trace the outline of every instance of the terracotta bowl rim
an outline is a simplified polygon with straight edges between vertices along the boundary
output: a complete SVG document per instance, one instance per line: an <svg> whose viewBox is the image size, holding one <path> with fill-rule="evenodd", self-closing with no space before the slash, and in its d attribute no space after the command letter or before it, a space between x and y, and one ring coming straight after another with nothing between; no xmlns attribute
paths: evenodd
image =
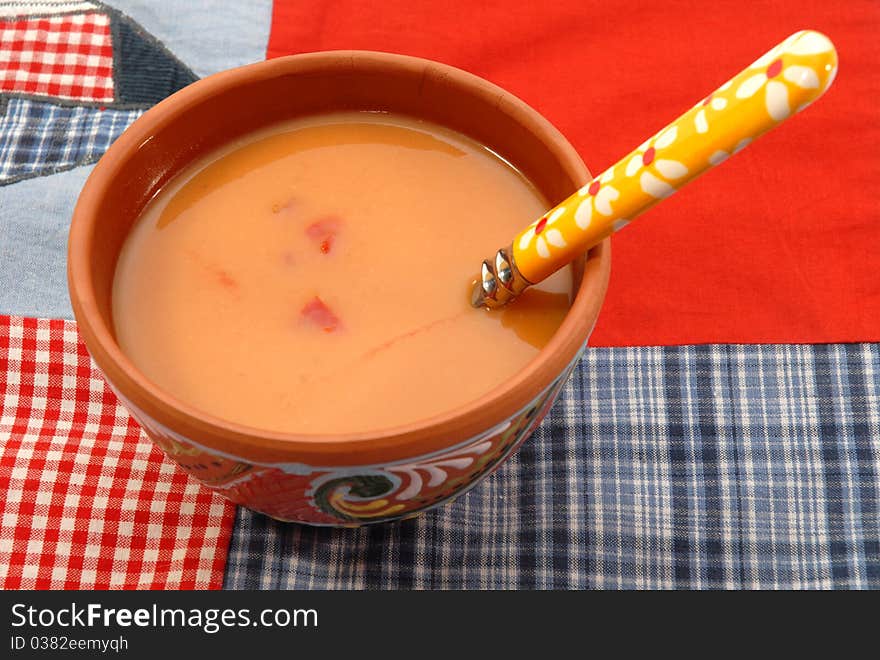
<svg viewBox="0 0 880 660"><path fill-rule="evenodd" d="M137 119L116 141L96 165L83 188L73 214L68 245L68 285L78 327L95 362L119 395L161 424L206 449L256 462L302 462L312 466L364 465L421 456L445 450L494 427L513 416L550 387L567 366L578 357L593 328L607 288L610 269L610 242L608 238L591 250L577 295L561 326L546 347L514 377L473 402L427 419L391 428L356 433L312 435L267 431L225 420L195 408L162 390L135 367L117 345L112 328L102 321L92 284L91 247L98 222L99 201L114 182L121 165L161 126L178 118L189 108L231 88L259 80L339 68L341 57L352 70L374 75L377 68L400 72L420 71L440 76L463 92L493 101L501 112L507 114L540 139L576 180L575 185L584 185L590 175L576 150L547 119L513 94L473 74L432 60L384 52L348 50L305 53L272 59L220 72L195 82L160 102Z"/></svg>

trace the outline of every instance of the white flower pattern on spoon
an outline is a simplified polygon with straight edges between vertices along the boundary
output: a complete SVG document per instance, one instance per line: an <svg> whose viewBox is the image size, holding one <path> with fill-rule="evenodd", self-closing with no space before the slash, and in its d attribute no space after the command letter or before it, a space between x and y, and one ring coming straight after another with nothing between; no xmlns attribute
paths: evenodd
<svg viewBox="0 0 880 660"><path fill-rule="evenodd" d="M614 213L611 204L619 198L620 194L618 190L609 183L613 180L613 168L609 168L601 175L579 190L578 195L586 198L579 204L574 217L575 222L581 230L586 230L590 225L594 211L606 217L611 217Z"/></svg>
<svg viewBox="0 0 880 660"><path fill-rule="evenodd" d="M674 193L676 189L670 182L685 177L689 171L687 167L679 161L666 158L658 158L658 152L671 146L676 140L678 133L678 127L673 125L641 145L636 151L635 155L628 161L625 170L626 177L632 177L638 174L641 188L646 193L657 199L662 199Z"/></svg>
<svg viewBox="0 0 880 660"><path fill-rule="evenodd" d="M833 45L825 36L814 32L806 33L800 32L792 36L754 62L748 69L759 70L740 84L735 93L736 98L743 99L750 98L763 89L765 90L765 105L770 116L776 121L780 121L788 117L792 111L789 101L789 85L794 85L803 89L817 89L820 84L819 78L814 68L795 64L786 66L786 55L810 55L828 52L833 49ZM825 86L829 86L836 74L836 68L830 74ZM795 109L800 111L805 105Z"/></svg>
<svg viewBox="0 0 880 660"><path fill-rule="evenodd" d="M560 230L551 227L565 211L565 207L558 207L548 216L544 216L530 226L526 232L521 236L519 243L519 250L527 250L534 238L536 242L536 250L539 256L545 259L550 258L550 246L561 248L566 246L567 244Z"/></svg>

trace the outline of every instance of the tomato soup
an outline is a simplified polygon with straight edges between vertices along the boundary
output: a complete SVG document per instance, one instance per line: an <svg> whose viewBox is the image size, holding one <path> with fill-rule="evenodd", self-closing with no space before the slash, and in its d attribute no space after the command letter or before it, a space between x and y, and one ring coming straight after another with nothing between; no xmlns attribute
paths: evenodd
<svg viewBox="0 0 880 660"><path fill-rule="evenodd" d="M116 337L123 351L141 371L167 393L213 416L259 429L319 436L397 427L429 418L480 398L522 369L551 338L570 306L572 281L567 268L527 292L507 309L492 312L470 308L470 285L481 261L545 211L550 205L518 171L485 147L447 128L393 114L352 112L297 119L242 138L183 171L153 198L134 226L120 255L113 286L112 305Z"/></svg>

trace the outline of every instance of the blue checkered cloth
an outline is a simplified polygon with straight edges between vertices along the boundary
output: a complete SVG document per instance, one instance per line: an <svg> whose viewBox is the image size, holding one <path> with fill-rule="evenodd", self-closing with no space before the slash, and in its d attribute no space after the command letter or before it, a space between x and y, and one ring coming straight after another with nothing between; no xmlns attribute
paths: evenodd
<svg viewBox="0 0 880 660"><path fill-rule="evenodd" d="M139 110L118 110L66 105L20 98L0 98L0 186L26 178L56 173L77 166L96 162L112 143L143 111Z"/></svg>
<svg viewBox="0 0 880 660"><path fill-rule="evenodd" d="M368 589L438 589L723 588L727 589L880 588L880 344L702 346L590 349L545 422L512 459L475 489L455 502L410 521L351 529L322 529L281 523L239 508L227 566L225 588Z"/></svg>

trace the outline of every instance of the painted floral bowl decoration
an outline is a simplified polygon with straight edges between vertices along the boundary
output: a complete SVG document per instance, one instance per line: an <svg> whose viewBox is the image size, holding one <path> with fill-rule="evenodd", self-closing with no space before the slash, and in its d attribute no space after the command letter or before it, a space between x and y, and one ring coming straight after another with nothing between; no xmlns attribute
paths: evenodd
<svg viewBox="0 0 880 660"><path fill-rule="evenodd" d="M128 232L151 196L188 164L237 137L294 117L343 110L387 110L429 120L459 131L489 147L521 170L549 200L561 200L588 181L588 172L575 150L549 122L513 95L471 74L432 61L390 54L358 51L333 51L280 58L223 72L190 85L144 114L114 144L97 165L82 192L73 216L69 244L68 279L74 312L87 347L111 387L151 439L187 472L237 503L281 520L317 525L348 526L405 518L455 498L493 471L534 431L553 403L580 356L599 313L610 274L610 248L607 238L574 262L575 297L569 313L549 343L533 361L503 385L463 407L425 421L379 432L346 434L329 439L259 431L208 415L169 395L145 377L123 353L115 340L111 312L111 289L117 259Z"/></svg>

